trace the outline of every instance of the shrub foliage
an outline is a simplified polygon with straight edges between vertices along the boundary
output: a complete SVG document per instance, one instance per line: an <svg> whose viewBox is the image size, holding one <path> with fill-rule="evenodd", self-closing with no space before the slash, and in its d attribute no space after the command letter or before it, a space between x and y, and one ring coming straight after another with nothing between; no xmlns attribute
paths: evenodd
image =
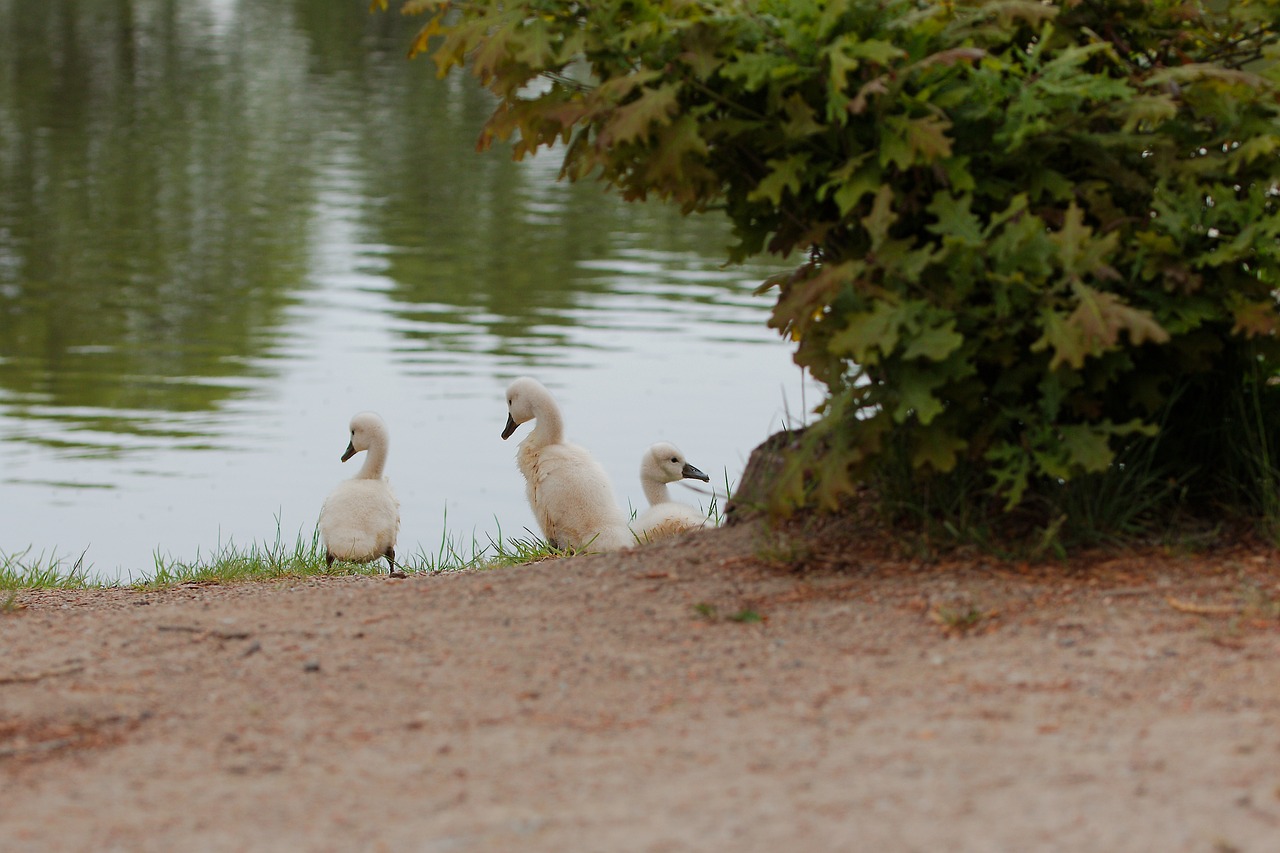
<svg viewBox="0 0 1280 853"><path fill-rule="evenodd" d="M517 158L553 144L564 147L563 176L602 178L628 199L662 198L690 213L723 208L734 226L736 261L767 253L795 259L795 270L764 283L778 295L769 323L795 341L795 359L828 387L828 397L776 492L780 504L835 503L861 480L904 482L915 491L961 476L1004 509L1034 505L1076 480L1118 468L1117 456L1147 442L1146 466L1176 480L1195 499L1218 504L1275 492L1273 378L1280 362L1276 292L1280 260L1279 0L1188 2L1181 0L975 0L937 3L912 0L409 0L401 10L427 15L411 52L428 52L443 73L464 65L498 97L479 144L509 140Z"/></svg>

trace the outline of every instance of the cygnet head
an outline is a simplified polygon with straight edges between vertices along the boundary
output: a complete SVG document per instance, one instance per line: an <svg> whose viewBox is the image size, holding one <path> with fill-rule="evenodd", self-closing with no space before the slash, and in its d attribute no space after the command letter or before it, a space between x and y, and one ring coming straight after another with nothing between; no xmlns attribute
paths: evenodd
<svg viewBox="0 0 1280 853"><path fill-rule="evenodd" d="M375 442L386 443L388 438L388 432L385 424L380 416L372 412L361 412L352 417L350 424L350 440L347 448L340 460L345 462L358 452L369 449Z"/></svg>
<svg viewBox="0 0 1280 853"><path fill-rule="evenodd" d="M709 483L709 476L687 462L680 450L670 443L662 442L651 446L642 468L642 477L656 478L658 482L667 483L676 482L682 479L694 479Z"/></svg>
<svg viewBox="0 0 1280 853"><path fill-rule="evenodd" d="M549 391L538 381L529 377L519 377L509 385L506 394L508 409L508 419L501 436L505 440L522 424L539 416L537 410L544 408L547 402L552 399Z"/></svg>

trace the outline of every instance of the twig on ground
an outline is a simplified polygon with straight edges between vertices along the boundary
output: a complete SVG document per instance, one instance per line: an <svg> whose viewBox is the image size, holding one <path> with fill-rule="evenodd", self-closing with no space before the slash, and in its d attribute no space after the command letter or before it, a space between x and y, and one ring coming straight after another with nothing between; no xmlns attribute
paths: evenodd
<svg viewBox="0 0 1280 853"><path fill-rule="evenodd" d="M1240 611L1239 607L1232 605L1223 605L1201 604L1183 601L1167 595L1166 601L1172 608L1181 612L1205 616L1224 616L1237 615Z"/></svg>
<svg viewBox="0 0 1280 853"><path fill-rule="evenodd" d="M226 631L191 625L157 625L157 631L184 632L206 635L225 640L247 639L252 636L250 632L244 631Z"/></svg>

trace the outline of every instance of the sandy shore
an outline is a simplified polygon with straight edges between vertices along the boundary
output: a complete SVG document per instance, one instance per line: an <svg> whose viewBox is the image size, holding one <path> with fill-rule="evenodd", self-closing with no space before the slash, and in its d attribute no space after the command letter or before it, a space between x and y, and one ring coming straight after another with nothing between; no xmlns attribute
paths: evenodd
<svg viewBox="0 0 1280 853"><path fill-rule="evenodd" d="M618 554L401 580L355 577L176 588L160 592L23 592L0 618L0 845L4 850L827 851L1274 851L1280 841L1280 556L1264 547L1194 557L1152 552L1083 557L1068 565L1028 566L981 559L928 562L908 559L864 529L833 524L783 536L749 523Z"/></svg>

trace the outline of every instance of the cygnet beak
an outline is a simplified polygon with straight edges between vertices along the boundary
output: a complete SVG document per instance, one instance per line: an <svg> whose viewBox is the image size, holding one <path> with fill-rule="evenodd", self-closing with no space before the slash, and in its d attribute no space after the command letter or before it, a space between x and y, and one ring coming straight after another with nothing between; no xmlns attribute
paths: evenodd
<svg viewBox="0 0 1280 853"><path fill-rule="evenodd" d="M682 478L701 480L705 482L709 482L709 476L690 464L686 463L682 469Z"/></svg>
<svg viewBox="0 0 1280 853"><path fill-rule="evenodd" d="M501 435L502 439L505 440L517 429L518 425L510 414L509 414L506 425Z"/></svg>
<svg viewBox="0 0 1280 853"><path fill-rule="evenodd" d="M351 458L357 452L352 442L350 442L346 450L341 457L341 461L344 462Z"/></svg>

